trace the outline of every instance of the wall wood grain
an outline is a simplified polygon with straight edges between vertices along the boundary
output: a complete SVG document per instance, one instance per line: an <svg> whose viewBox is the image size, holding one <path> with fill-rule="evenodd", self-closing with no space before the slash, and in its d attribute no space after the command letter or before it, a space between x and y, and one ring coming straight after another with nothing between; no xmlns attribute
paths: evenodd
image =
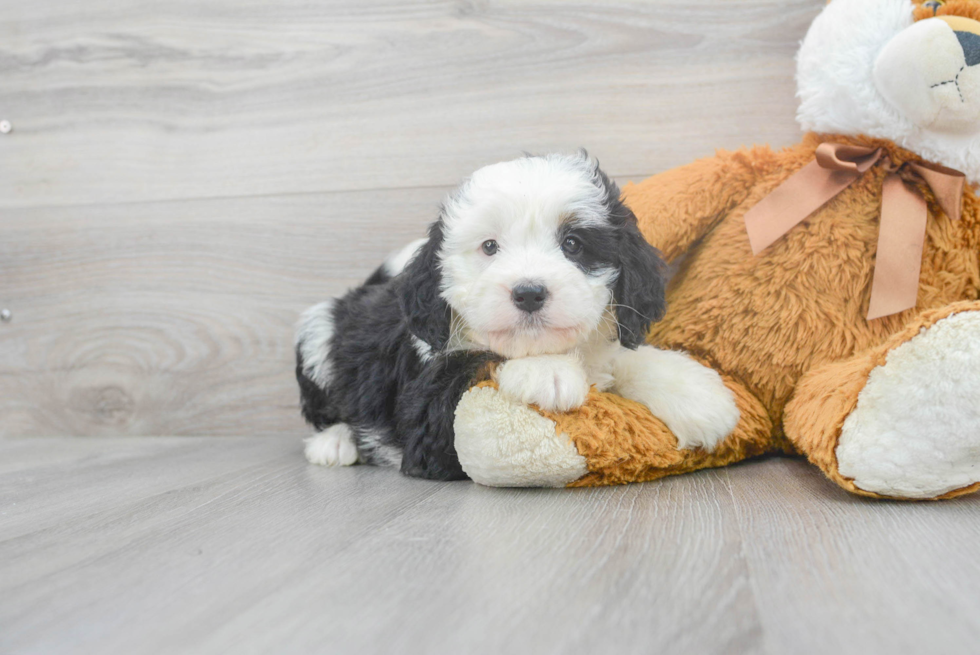
<svg viewBox="0 0 980 655"><path fill-rule="evenodd" d="M303 306L342 291L376 266L388 251L421 233L447 189L475 168L522 152L587 147L620 179L642 177L722 148L767 141L777 145L796 141L793 52L823 0L571 3L551 2L242 1L170 2L95 0L81 4L0 2L0 114L14 129L0 136L0 307L10 308L14 320L0 324L0 435L292 434L302 432L291 375L291 327Z"/></svg>

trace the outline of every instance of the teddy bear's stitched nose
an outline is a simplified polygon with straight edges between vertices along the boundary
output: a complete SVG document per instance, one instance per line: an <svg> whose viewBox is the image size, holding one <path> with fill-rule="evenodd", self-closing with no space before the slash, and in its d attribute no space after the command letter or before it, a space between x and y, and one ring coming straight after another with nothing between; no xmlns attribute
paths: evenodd
<svg viewBox="0 0 980 655"><path fill-rule="evenodd" d="M968 67L980 64L980 35L971 32L961 31L955 31L954 33L963 49L966 60L966 64Z"/></svg>

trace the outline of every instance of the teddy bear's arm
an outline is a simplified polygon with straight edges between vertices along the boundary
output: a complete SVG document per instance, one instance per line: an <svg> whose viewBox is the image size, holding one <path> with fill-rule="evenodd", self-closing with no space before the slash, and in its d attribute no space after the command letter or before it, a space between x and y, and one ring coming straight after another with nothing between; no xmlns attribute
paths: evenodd
<svg viewBox="0 0 980 655"><path fill-rule="evenodd" d="M734 152L718 151L715 156L695 161L687 165L655 175L639 183L629 183L623 187L623 199L636 215L641 231L647 240L659 249L668 262L674 260L711 229L722 217L745 199L761 174L775 165L775 154L766 145Z"/></svg>

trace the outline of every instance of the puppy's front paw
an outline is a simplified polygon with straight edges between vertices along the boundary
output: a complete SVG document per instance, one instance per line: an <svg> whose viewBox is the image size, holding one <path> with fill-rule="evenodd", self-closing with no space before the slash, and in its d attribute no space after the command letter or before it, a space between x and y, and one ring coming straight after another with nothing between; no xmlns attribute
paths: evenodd
<svg viewBox="0 0 980 655"><path fill-rule="evenodd" d="M568 355L543 355L509 360L498 368L496 378L501 392L513 399L523 403L534 404L543 410L565 412L579 407L584 403L589 391L589 386L584 368L576 357Z"/></svg>
<svg viewBox="0 0 980 655"><path fill-rule="evenodd" d="M625 351L617 356L615 363L616 390L620 395L645 404L673 433L677 439L679 449L699 447L711 451L735 429L741 415L733 394L724 384L719 374L712 369L702 365L682 352L660 350L644 345L635 351Z"/></svg>
<svg viewBox="0 0 980 655"><path fill-rule="evenodd" d="M304 440L305 446L304 452L308 461L313 464L333 466L335 465L348 466L357 462L358 454L351 429L347 424L338 423L315 435Z"/></svg>

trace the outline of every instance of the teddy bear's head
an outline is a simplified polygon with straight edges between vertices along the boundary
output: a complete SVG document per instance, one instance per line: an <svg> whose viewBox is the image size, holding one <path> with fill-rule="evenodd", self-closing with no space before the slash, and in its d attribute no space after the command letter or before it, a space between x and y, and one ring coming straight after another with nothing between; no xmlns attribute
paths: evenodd
<svg viewBox="0 0 980 655"><path fill-rule="evenodd" d="M798 53L797 82L801 103L797 117L804 129L825 133L864 135L889 139L929 160L964 171L972 183L980 183L980 0L832 0L813 23Z"/></svg>

